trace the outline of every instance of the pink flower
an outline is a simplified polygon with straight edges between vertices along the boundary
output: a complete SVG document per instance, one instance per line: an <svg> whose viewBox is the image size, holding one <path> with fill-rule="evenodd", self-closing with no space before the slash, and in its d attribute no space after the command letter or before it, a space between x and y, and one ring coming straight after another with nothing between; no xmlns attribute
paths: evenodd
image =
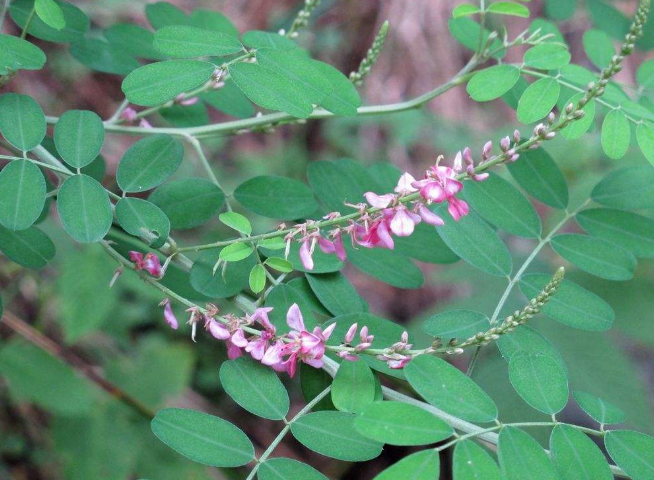
<svg viewBox="0 0 654 480"><path fill-rule="evenodd" d="M339 229L333 238L333 242L323 237L322 236L318 238L318 245L323 252L327 254L336 254L340 261L345 261L347 256L344 247L342 239L342 234Z"/></svg>
<svg viewBox="0 0 654 480"><path fill-rule="evenodd" d="M235 345L229 340L228 339L226 343L227 347L227 354L229 359L232 360L241 356L242 356L242 353L241 348Z"/></svg>
<svg viewBox="0 0 654 480"><path fill-rule="evenodd" d="M199 99L198 97L186 98L184 93L181 94L180 94L175 98L175 102L183 106L189 106L193 105L197 103Z"/></svg>
<svg viewBox="0 0 654 480"><path fill-rule="evenodd" d="M284 343L280 340L276 341L276 342L266 349L265 354L262 356L261 361L262 364L270 366L274 366L281 365L283 361Z"/></svg>
<svg viewBox="0 0 654 480"><path fill-rule="evenodd" d="M228 340L231 336L230 332L225 325L211 318L205 320L205 327L210 333L213 337L219 340Z"/></svg>
<svg viewBox="0 0 654 480"><path fill-rule="evenodd" d="M366 192L364 195L369 204L373 207L378 208L384 208L388 207L395 198L395 195L392 194L378 195L373 192Z"/></svg>
<svg viewBox="0 0 654 480"><path fill-rule="evenodd" d="M323 330L320 326L316 326L311 333L306 329L301 312L297 304L293 304L289 309L287 313L287 323L292 330L287 336L293 341L284 345L281 349L284 356L288 355L288 358L283 362L286 367L289 376L294 377L297 367L297 362L301 361L316 368L321 368L323 364L323 358L325 350L325 344L336 326L335 322Z"/></svg>
<svg viewBox="0 0 654 480"><path fill-rule="evenodd" d="M307 270L313 270L314 266L314 262L312 257L313 251L313 241L307 237L302 242L299 252L300 259L304 268Z"/></svg>
<svg viewBox="0 0 654 480"><path fill-rule="evenodd" d="M353 341L356 334L357 333L358 325L359 324L355 323L350 326L344 338L345 342L345 343L349 344Z"/></svg>
<svg viewBox="0 0 654 480"><path fill-rule="evenodd" d="M368 231L363 227L359 225L355 230L354 241L358 244L366 248L380 247L383 248L394 249L394 242L390 234L385 218L378 218L368 229Z"/></svg>
<svg viewBox="0 0 654 480"><path fill-rule="evenodd" d="M420 194L423 198L430 202L440 203L446 199L446 195L443 186L439 180L434 179L430 178L425 178L427 179L420 180L413 183L413 187L419 188Z"/></svg>
<svg viewBox="0 0 654 480"><path fill-rule="evenodd" d="M358 361L359 357L347 351L341 351L337 353L339 357L347 361Z"/></svg>
<svg viewBox="0 0 654 480"><path fill-rule="evenodd" d="M444 225L443 219L439 216L431 211L428 207L421 203L418 207L418 213L422 219L425 223L436 226L440 226Z"/></svg>
<svg viewBox="0 0 654 480"><path fill-rule="evenodd" d="M403 237L409 236L413 233L416 224L420 223L421 217L407 210L407 209L404 205L400 205L394 208L394 213L390 222L390 229L396 236Z"/></svg>
<svg viewBox="0 0 654 480"><path fill-rule="evenodd" d="M469 206L466 202L455 197L451 197L448 201L448 211L455 221L459 221L461 217L468 215L469 211Z"/></svg>
<svg viewBox="0 0 654 480"><path fill-rule="evenodd" d="M179 323L171 307L170 300L166 297L159 305L164 307L164 318L167 324L174 330L178 330Z"/></svg>
<svg viewBox="0 0 654 480"><path fill-rule="evenodd" d="M392 369L401 369L407 364L411 361L412 357L405 355L396 355L397 358L391 358L387 360L387 365Z"/></svg>
<svg viewBox="0 0 654 480"><path fill-rule="evenodd" d="M135 264L135 270L144 270L148 271L151 275L157 278L162 277L162 270L159 258L153 253L149 253L144 256L141 252L135 251L129 251L130 260Z"/></svg>
<svg viewBox="0 0 654 480"><path fill-rule="evenodd" d="M268 331L274 334L276 333L276 328L270 321L268 317L268 313L274 309L271 307L261 307L256 309L250 318L253 321L258 322Z"/></svg>
<svg viewBox="0 0 654 480"><path fill-rule="evenodd" d="M120 116L125 120L129 122L134 122L137 118L137 113L133 108L129 107L128 107L123 110L123 111Z"/></svg>
<svg viewBox="0 0 654 480"><path fill-rule="evenodd" d="M231 339L230 338L231 343L240 348L244 348L248 345L248 341L245 337L244 332L241 328L237 328L232 332Z"/></svg>
<svg viewBox="0 0 654 480"><path fill-rule="evenodd" d="M397 193L401 196L407 195L416 192L417 190L413 185L415 179L412 175L407 172L405 172L400 178L394 190Z"/></svg>
<svg viewBox="0 0 654 480"><path fill-rule="evenodd" d="M270 358L269 350L273 347L269 347L270 343L275 336L276 332L276 328L270 321L267 314L274 309L270 307L256 309L254 313L250 319L258 322L263 326L265 330L261 332L259 336L250 340L245 348L246 352L250 353L253 358L262 361L264 364L263 359L267 353Z"/></svg>
<svg viewBox="0 0 654 480"><path fill-rule="evenodd" d="M142 128L149 129L153 128L151 124L147 119L143 118L142 118L139 123L139 126Z"/></svg>

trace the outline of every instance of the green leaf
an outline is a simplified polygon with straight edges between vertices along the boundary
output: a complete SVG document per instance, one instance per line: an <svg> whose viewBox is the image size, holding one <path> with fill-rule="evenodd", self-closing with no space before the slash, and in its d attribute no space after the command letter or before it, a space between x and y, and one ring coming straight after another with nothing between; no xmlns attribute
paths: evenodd
<svg viewBox="0 0 654 480"><path fill-rule="evenodd" d="M251 212L267 217L289 220L307 217L316 211L318 207L312 192L307 185L297 180L278 176L258 176L245 181L234 190L234 198Z"/></svg>
<svg viewBox="0 0 654 480"><path fill-rule="evenodd" d="M137 198L123 198L117 203L115 212L118 221L123 229L128 233L134 236L144 239L147 244L153 248L160 248L167 241L170 230L170 222L168 218L162 210L151 202Z"/></svg>
<svg viewBox="0 0 654 480"><path fill-rule="evenodd" d="M154 36L153 32L137 25L124 23L126 24L116 24L103 31L104 36L112 46L130 56L140 58L155 60L161 60L166 57L153 47Z"/></svg>
<svg viewBox="0 0 654 480"><path fill-rule="evenodd" d="M458 5L454 8L452 14L453 18L455 19L480 13L480 10L478 6L466 3Z"/></svg>
<svg viewBox="0 0 654 480"><path fill-rule="evenodd" d="M363 272L381 281L398 288L410 289L414 289L422 287L424 280L422 271L405 256L391 250L379 249L354 248L348 241L344 244L349 262Z"/></svg>
<svg viewBox="0 0 654 480"><path fill-rule="evenodd" d="M609 242L598 238L577 234L560 234L551 239L551 245L555 252L581 269L586 272L608 280L622 281L631 279L637 262L634 256L629 252L620 248Z"/></svg>
<svg viewBox="0 0 654 480"><path fill-rule="evenodd" d="M547 70L560 68L570 63L571 55L568 49L562 45L551 43L541 43L526 51L523 59L525 66L533 68Z"/></svg>
<svg viewBox="0 0 654 480"><path fill-rule="evenodd" d="M243 261L226 263L224 270L222 266L214 272L214 267L219 259L220 251L216 250L209 250L200 255L194 263L190 273L190 281L193 288L197 291L207 296L215 298L227 298L235 295L241 291L248 285L249 277L249 273L256 263L255 255L252 255Z"/></svg>
<svg viewBox="0 0 654 480"><path fill-rule="evenodd" d="M354 413L358 413L363 410L366 406L374 401L375 393L375 383L373 374L368 365L362 361L343 361L340 366L337 372L332 385L331 394L332 402L337 409L345 412Z"/></svg>
<svg viewBox="0 0 654 480"><path fill-rule="evenodd" d="M306 402L310 402L312 400L324 390L332 384L332 378L324 369L317 369L301 362L300 367L300 378L302 395ZM335 410L330 396L326 395L312 409L312 411Z"/></svg>
<svg viewBox="0 0 654 480"><path fill-rule="evenodd" d="M279 458L268 459L260 465L257 475L259 480L329 480L323 474L308 465L293 459L278 457Z"/></svg>
<svg viewBox="0 0 654 480"><path fill-rule="evenodd" d="M291 424L291 432L298 441L306 447L322 455L339 460L357 462L369 460L378 456L382 450L382 444L366 438L359 434L354 428L355 415L342 412L328 411L321 411L304 415Z"/></svg>
<svg viewBox="0 0 654 480"><path fill-rule="evenodd" d="M311 186L320 200L329 210L338 211L343 210L343 202L358 203L364 200L363 194L368 191L379 191L380 187L365 168L352 160L345 159L337 161L330 161L310 162L308 168L308 178Z"/></svg>
<svg viewBox="0 0 654 480"><path fill-rule="evenodd" d="M458 443L454 449L453 462L453 480L503 480L500 471L494 459L488 454L486 450L471 440L463 440Z"/></svg>
<svg viewBox="0 0 654 480"><path fill-rule="evenodd" d="M195 27L218 32L238 38L240 33L237 27L232 23L230 19L223 14L213 10L199 8L192 11L190 18L190 24Z"/></svg>
<svg viewBox="0 0 654 480"><path fill-rule="evenodd" d="M565 178L552 158L546 151L541 148L536 150L522 153L518 161L509 164L508 169L513 177L527 193L545 204L558 209L566 209L569 200L567 184Z"/></svg>
<svg viewBox="0 0 654 480"><path fill-rule="evenodd" d="M591 99L582 109L586 113L582 118L571 123L562 130L561 131L561 135L565 138L569 140L580 138L584 134L586 133L593 123L596 110L596 101ZM579 93L570 98L565 104L571 103L575 105L581 100L584 94L583 93Z"/></svg>
<svg viewBox="0 0 654 480"><path fill-rule="evenodd" d="M233 36L226 34L195 27L182 25L173 25L161 28L155 33L153 45L156 49L165 54L173 57L184 58L188 58L208 56L224 56L240 52L244 49L240 42Z"/></svg>
<svg viewBox="0 0 654 480"><path fill-rule="evenodd" d="M99 155L104 141L105 133L102 121L98 115L91 111L69 110L62 115L55 126L54 139L58 153L66 163L75 168L81 168L89 164Z"/></svg>
<svg viewBox="0 0 654 480"><path fill-rule="evenodd" d="M529 85L519 100L517 111L518 120L525 124L529 124L540 120L548 115L555 106L560 94L560 86L557 80L553 78L542 78Z"/></svg>
<svg viewBox="0 0 654 480"><path fill-rule="evenodd" d="M589 60L600 70L607 67L615 53L615 49L612 40L604 31L593 29L586 31L583 36L583 43L584 49Z"/></svg>
<svg viewBox="0 0 654 480"><path fill-rule="evenodd" d="M450 249L468 263L482 271L497 276L506 276L510 274L512 267L512 261L507 248L498 235L486 222L473 212L457 221L447 217L446 208L440 207L437 211L443 218L447 218L445 225L436 229L439 235Z"/></svg>
<svg viewBox="0 0 654 480"><path fill-rule="evenodd" d="M174 408L168 408L159 411L151 423L152 432L165 444L180 454L203 465L223 467L235 467L247 464L254 458L254 448L248 437L238 428L229 422L220 418L200 412L191 410Z"/></svg>
<svg viewBox="0 0 654 480"><path fill-rule="evenodd" d="M546 0L545 5L545 11L549 17L555 20L566 20L572 17L576 11L577 7L578 0Z"/></svg>
<svg viewBox="0 0 654 480"><path fill-rule="evenodd" d="M268 71L274 72L280 75L293 84L297 95L301 94L314 104L321 104L333 90L332 79L326 77L324 71L320 70L316 67L316 61L312 60L299 50L286 50L262 49L257 51L256 58L259 65Z"/></svg>
<svg viewBox="0 0 654 480"><path fill-rule="evenodd" d="M511 480L559 480L558 476L550 460L543 449L533 437L515 427L508 426L501 428L498 444L498 457L505 480Z"/></svg>
<svg viewBox="0 0 654 480"><path fill-rule="evenodd" d="M639 432L624 430L608 431L605 437L605 445L609 454L618 466L634 480L647 480L653 478L654 474L654 459L651 454L654 450L654 438Z"/></svg>
<svg viewBox="0 0 654 480"><path fill-rule="evenodd" d="M580 226L591 235L607 240L633 253L636 257L649 258L654 258L654 220L637 214L621 210L602 208L584 210L576 215L576 219Z"/></svg>
<svg viewBox="0 0 654 480"><path fill-rule="evenodd" d="M66 24L63 12L60 6L53 0L36 0L34 6L37 15L45 24L57 30L60 30L64 28Z"/></svg>
<svg viewBox="0 0 654 480"><path fill-rule="evenodd" d="M480 24L469 18L465 17L448 19L448 28L452 36L460 43L469 50L476 51L478 47L480 35L482 38L482 43L486 44L491 32L484 27L482 35ZM490 49L493 53L492 58L502 58L506 53L506 49L502 48L502 42L496 38L491 42Z"/></svg>
<svg viewBox="0 0 654 480"><path fill-rule="evenodd" d="M342 72L330 65L319 61L314 61L310 64L332 85L332 91L319 103L323 108L337 115L344 116L356 116L357 110L361 105L361 99L357 90L353 84Z"/></svg>
<svg viewBox="0 0 654 480"><path fill-rule="evenodd" d="M523 351L530 354L545 354L555 359L565 368L565 363L559 351L554 347L550 341L537 331L528 326L523 325L511 334L502 336L498 339L497 344L503 357L508 362L518 353Z"/></svg>
<svg viewBox="0 0 654 480"><path fill-rule="evenodd" d="M112 225L113 217L111 206L107 192L95 179L83 174L77 174L66 179L60 188L57 199L57 208L64 228L69 235L79 242L84 243L93 243L103 239Z"/></svg>
<svg viewBox="0 0 654 480"><path fill-rule="evenodd" d="M17 160L9 163L0 172L0 223L11 230L24 230L36 222L44 208L46 197L46 184L45 179L39 168L28 160Z"/></svg>
<svg viewBox="0 0 654 480"><path fill-rule="evenodd" d="M234 243L225 247L220 251L219 258L227 262L237 262L242 260L250 256L254 249L252 245L241 242L237 242L239 243Z"/></svg>
<svg viewBox="0 0 654 480"><path fill-rule="evenodd" d="M568 381L566 371L556 359L546 354L532 354L522 351L512 356L509 365L509 375L511 383L517 392L529 405L546 414L556 414L564 408L568 399Z"/></svg>
<svg viewBox="0 0 654 480"><path fill-rule="evenodd" d="M637 81L640 86L644 88L650 88L654 87L654 59L650 59L642 63L638 68L636 75Z"/></svg>
<svg viewBox="0 0 654 480"><path fill-rule="evenodd" d="M133 57L125 51L118 47L110 43L99 38L84 38L71 45L70 52L74 58L87 67L93 70L105 73L120 75L128 75L133 71L140 67L140 63Z"/></svg>
<svg viewBox="0 0 654 480"><path fill-rule="evenodd" d="M463 191L464 197L481 216L495 226L510 233L527 238L538 238L541 233L541 223L538 214L528 199L510 183L492 172L484 182L470 182Z"/></svg>
<svg viewBox="0 0 654 480"><path fill-rule="evenodd" d="M55 245L48 236L36 227L31 227L25 230L17 231L13 231L0 226L0 249L5 256L14 262L28 268L42 268L55 256Z"/></svg>
<svg viewBox="0 0 654 480"><path fill-rule="evenodd" d="M604 119L602 124L601 137L602 148L607 156L612 159L618 159L623 157L628 150L631 138L630 124L624 113L620 110L615 109L609 112Z"/></svg>
<svg viewBox="0 0 654 480"><path fill-rule="evenodd" d="M214 89L200 94L200 98L214 108L226 114L239 118L246 118L254 115L256 110L246 95L237 87L232 79L227 79L222 87L218 89Z"/></svg>
<svg viewBox="0 0 654 480"><path fill-rule="evenodd" d="M292 40L283 35L276 33L256 30L252 30L244 33L242 37L243 44L254 49L261 49L266 48L284 50L297 49L298 45Z"/></svg>
<svg viewBox="0 0 654 480"><path fill-rule="evenodd" d="M259 264L254 266L250 272L249 279L249 285L251 290L256 294L260 293L265 288L266 282L266 271L263 265Z"/></svg>
<svg viewBox="0 0 654 480"><path fill-rule="evenodd" d="M19 340L13 340L4 344L0 352L0 370L7 383L8 390L17 401L26 401L33 402L51 412L62 415L79 415L90 411L98 400L98 396L92 385L79 375L68 365L47 353L43 350Z"/></svg>
<svg viewBox="0 0 654 480"><path fill-rule="evenodd" d="M253 103L270 110L282 111L299 118L307 118L313 111L312 102L303 91L297 91L292 81L277 72L264 68L257 64L241 63L230 65L229 72L235 84Z"/></svg>
<svg viewBox="0 0 654 480"><path fill-rule="evenodd" d="M161 62L153 63L139 68L130 73L122 82L122 90L130 102L143 106L157 106L175 98L179 94L193 89L202 85L210 79L214 72L216 66L209 62L193 60L169 60Z"/></svg>
<svg viewBox="0 0 654 480"><path fill-rule="evenodd" d="M620 408L605 400L585 392L579 391L574 391L573 396L579 406L592 418L602 425L618 424L624 422L626 418L625 414Z"/></svg>
<svg viewBox="0 0 654 480"><path fill-rule="evenodd" d="M511 89L517 82L520 77L520 71L517 67L510 65L498 65L482 70L473 76L467 85L467 92L473 100L480 102L489 101L500 97Z"/></svg>
<svg viewBox="0 0 654 480"><path fill-rule="evenodd" d="M345 276L338 272L326 274L312 274L306 275L308 282L316 296L325 307L335 316L353 313L362 312L366 310L366 302L361 298L356 290Z"/></svg>
<svg viewBox="0 0 654 480"><path fill-rule="evenodd" d="M654 170L649 166L642 166L638 167L629 167L616 170L611 172L597 184L591 193L591 198L598 203L610 207L629 210L633 210L654 207Z"/></svg>
<svg viewBox="0 0 654 480"><path fill-rule="evenodd" d="M611 307L598 296L565 278L559 287L556 293L543 307L542 312L557 321L571 327L589 331L604 331L611 328L615 315ZM530 274L522 277L520 281L520 287L527 298L535 298L552 278L548 275L540 274Z"/></svg>
<svg viewBox="0 0 654 480"><path fill-rule="evenodd" d="M643 123L637 126L637 138L638 144L641 150L648 161L654 165L654 125L647 123Z"/></svg>
<svg viewBox="0 0 654 480"><path fill-rule="evenodd" d="M559 424L553 429L550 440L550 448L553 462L559 473L561 480L613 480L613 475L604 455L592 440L583 433L572 426Z"/></svg>
<svg viewBox="0 0 654 480"><path fill-rule="evenodd" d="M411 385L426 401L445 412L471 422L491 422L495 420L498 414L496 406L487 394L474 382L458 369L440 358L424 355L415 358L404 367L405 376Z"/></svg>
<svg viewBox="0 0 654 480"><path fill-rule="evenodd" d="M60 8L63 14L65 26L59 30L50 26L37 16L32 18L27 29L27 33L40 39L52 42L63 43L73 43L81 39L88 30L90 22L87 16L77 7L70 3L58 0L55 0L56 5ZM12 19L20 28L24 28L32 11L35 6L34 0L16 0L11 3L10 8L10 15Z"/></svg>
<svg viewBox="0 0 654 480"><path fill-rule="evenodd" d="M478 312L467 310L454 310L437 314L432 316L423 324L422 328L428 335L448 340L453 338L460 339L466 339L471 337L480 332L487 331L490 327L490 322L487 316Z"/></svg>
<svg viewBox="0 0 654 480"><path fill-rule="evenodd" d="M220 381L227 394L244 409L255 415L272 420L281 420L288 414L290 403L288 394L283 384L273 370L248 357L240 357L235 359L224 362L220 369Z"/></svg>
<svg viewBox="0 0 654 480"><path fill-rule="evenodd" d="M400 479L421 480L433 480L439 471L440 465L439 453L433 449L428 449L407 456L401 460L387 468L372 479L375 480L396 480Z"/></svg>
<svg viewBox="0 0 654 480"><path fill-rule="evenodd" d="M265 265L273 269L283 273L289 273L293 271L293 265L289 261L279 257L268 257L264 262Z"/></svg>
<svg viewBox="0 0 654 480"><path fill-rule="evenodd" d="M149 200L160 208L170 220L172 229L188 229L200 226L207 222L223 207L225 198L223 191L210 181L202 178L188 178L170 182L160 187L150 195Z"/></svg>
<svg viewBox="0 0 654 480"><path fill-rule="evenodd" d="M39 105L30 97L26 95L11 93L7 93L0 96L0 131L7 141L13 146L23 151L29 151L39 145L45 136L46 130L46 123L44 114Z"/></svg>
<svg viewBox="0 0 654 480"><path fill-rule="evenodd" d="M367 325L370 332L374 332L374 338L371 348L385 348L399 341L404 330L401 325L369 313L355 313L338 316L333 319L337 325L330 338L329 345L339 345L352 324L357 323L360 329ZM391 369L384 362L377 359L370 355L363 355L359 358L375 370L397 378L404 378L403 370ZM351 344L355 346L361 342L358 335Z"/></svg>
<svg viewBox="0 0 654 480"><path fill-rule="evenodd" d="M190 18L178 7L169 2L159 1L159 2L148 4L145 9L146 16L152 28L156 30L171 25L186 25L190 24Z"/></svg>
<svg viewBox="0 0 654 480"><path fill-rule="evenodd" d="M493 13L527 18L531 15L530 14L529 10L526 6L519 4L515 3L506 1L501 1L490 4L486 11L489 13Z"/></svg>
<svg viewBox="0 0 654 480"><path fill-rule="evenodd" d="M4 75L8 73L19 69L34 70L38 70L42 68L46 61L46 57L43 51L38 47L30 42L11 35L0 34L0 47L3 53L2 59L0 61L0 74Z"/></svg>
<svg viewBox="0 0 654 480"><path fill-rule="evenodd" d="M620 11L611 4L598 0L590 0L587 4L587 8L594 26L604 31L616 39L622 39L629 29L630 25L630 20Z"/></svg>
<svg viewBox="0 0 654 480"><path fill-rule="evenodd" d="M362 410L356 418L354 425L358 432L367 437L386 444L404 446L432 444L448 438L453 434L452 428L445 422L422 408L402 402L383 401L370 403Z"/></svg>
<svg viewBox="0 0 654 480"><path fill-rule="evenodd" d="M220 221L229 227L237 231L246 235L250 235L252 232L252 227L248 219L244 216L240 214L230 211L219 214Z"/></svg>

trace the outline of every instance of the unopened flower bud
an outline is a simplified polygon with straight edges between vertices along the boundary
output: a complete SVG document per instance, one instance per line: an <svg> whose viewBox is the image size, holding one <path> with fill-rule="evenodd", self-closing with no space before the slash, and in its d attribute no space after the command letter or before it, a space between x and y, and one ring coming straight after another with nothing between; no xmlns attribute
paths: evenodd
<svg viewBox="0 0 654 480"><path fill-rule="evenodd" d="M500 147L503 152L507 152L509 150L511 142L510 138L507 136L503 138L502 138L500 142Z"/></svg>
<svg viewBox="0 0 654 480"><path fill-rule="evenodd" d="M513 133L513 139L515 143L516 143L520 142L521 136L520 132L516 128Z"/></svg>

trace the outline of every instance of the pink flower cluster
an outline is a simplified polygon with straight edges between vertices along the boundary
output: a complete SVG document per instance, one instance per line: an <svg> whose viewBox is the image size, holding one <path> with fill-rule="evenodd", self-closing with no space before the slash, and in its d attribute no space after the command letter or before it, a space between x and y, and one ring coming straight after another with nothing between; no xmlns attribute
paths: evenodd
<svg viewBox="0 0 654 480"><path fill-rule="evenodd" d="M154 278L159 278L164 274L159 258L153 253L147 253L144 257L143 253L136 251L129 251L130 260L134 263L136 270L144 270L151 274Z"/></svg>
<svg viewBox="0 0 654 480"><path fill-rule="evenodd" d="M232 359L242 356L244 352L248 353L255 359L277 371L288 373L291 378L296 374L298 362L302 362L316 368L322 368L327 343L337 324L333 323L325 328L317 326L310 331L306 328L302 314L297 304L293 304L287 312L286 320L291 331L278 337L276 328L267 315L274 309L269 307L259 308L251 315L240 317L229 314L223 317L224 321L215 320L218 310L213 304L202 314L196 306L186 310L192 314L188 323L192 325L192 337L195 341L195 329L198 322L203 319L205 328L215 339L226 341L228 357ZM358 326L355 322L348 330L340 347L334 349L339 350L337 355L348 361L358 361L358 355L371 347L375 335L370 335L367 326L362 327L359 333L360 343L355 346L351 345L357 333ZM404 332L400 341L385 350L377 358L386 362L390 368L397 369L403 368L412 358L408 351L412 347L408 342L408 333ZM177 330L179 323L172 310L169 298L159 304L164 307L164 319L171 328ZM243 327L250 327L256 324L264 328L248 336Z"/></svg>
<svg viewBox="0 0 654 480"><path fill-rule="evenodd" d="M423 221L428 224L436 226L444 226L444 220L438 215L431 211L428 204L447 202L449 213L456 222L469 213L469 205L456 196L463 188L463 183L456 178L462 171L462 160L466 160L468 176L476 181L483 181L489 174L475 174L473 161L469 149L465 149L463 154L459 151L454 162L454 168L439 165L441 159L426 171L423 179L417 181L410 173L405 173L401 176L393 193L381 194L366 192L364 196L367 202L351 206L359 209L360 215L358 222L351 222L349 226L336 228L329 233L329 238L322 237L318 228L311 232L312 222L307 222L285 238L288 252L290 243L298 233L302 235L299 255L303 265L308 271L314 268L313 254L317 245L324 253L337 255L340 260L345 260L346 254L343 244L343 234L349 234L354 247L395 249L393 235L400 237L410 236L414 231L416 225ZM412 202L402 201L403 197L417 193L420 195ZM331 219L338 218L341 214L334 212L324 218ZM369 212L370 207L377 210Z"/></svg>

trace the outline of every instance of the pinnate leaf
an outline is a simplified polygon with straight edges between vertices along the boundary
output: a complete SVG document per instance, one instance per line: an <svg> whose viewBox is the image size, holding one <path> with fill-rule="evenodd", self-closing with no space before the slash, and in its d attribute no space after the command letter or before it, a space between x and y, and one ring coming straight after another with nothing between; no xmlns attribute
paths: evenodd
<svg viewBox="0 0 654 480"><path fill-rule="evenodd" d="M423 330L431 336L446 339L466 339L475 335L476 333L485 331L490 328L490 322L487 316L479 312L468 310L453 310L434 315L427 320L423 325Z"/></svg>
<svg viewBox="0 0 654 480"><path fill-rule="evenodd" d="M646 480L654 478L654 457L651 455L654 450L654 438L645 434L639 432L624 430L608 431L605 438L605 445L609 454L616 464L620 467L634 480Z"/></svg>
<svg viewBox="0 0 654 480"><path fill-rule="evenodd" d="M511 89L517 82L520 77L520 70L512 65L499 65L485 69L474 75L467 85L467 91L473 100L480 102L492 100L498 98Z"/></svg>
<svg viewBox="0 0 654 480"><path fill-rule="evenodd" d="M424 480L433 480L439 472L440 463L439 454L433 449L425 450L409 455L386 469L372 479L375 480L395 480L399 479Z"/></svg>
<svg viewBox="0 0 654 480"><path fill-rule="evenodd" d="M66 24L63 12L60 6L53 0L35 0L34 8L39 18L47 25L57 30L60 30L64 28Z"/></svg>
<svg viewBox="0 0 654 480"><path fill-rule="evenodd" d="M541 148L540 149L522 153L518 161L509 164L509 171L514 178L529 194L545 204L558 209L566 209L569 199L567 183L562 173L550 155Z"/></svg>
<svg viewBox="0 0 654 480"><path fill-rule="evenodd" d="M0 251L8 258L12 261L28 268L42 268L55 256L55 246L51 239L43 232L38 228L34 226L24 230L16 231L10 230L0 225Z"/></svg>
<svg viewBox="0 0 654 480"><path fill-rule="evenodd" d="M107 233L112 225L113 217L111 206L107 192L95 179L83 174L77 174L66 179L60 188L57 200L58 212L64 228L69 235L79 242L84 243L92 243L101 240Z"/></svg>
<svg viewBox="0 0 654 480"><path fill-rule="evenodd" d="M567 373L558 361L549 355L541 354L532 354L522 351L512 356L509 365L509 375L511 383L517 392L529 405L546 414L555 414L564 408L568 399L568 384Z"/></svg>
<svg viewBox="0 0 654 480"><path fill-rule="evenodd" d="M606 116L602 124L601 137L602 148L607 156L612 159L618 159L623 157L626 153L629 147L631 136L630 124L624 113L620 110L615 109L609 112Z"/></svg>
<svg viewBox="0 0 654 480"><path fill-rule="evenodd" d="M267 460L261 464L257 474L259 480L329 480L325 476L311 466L293 459L280 457Z"/></svg>
<svg viewBox="0 0 654 480"><path fill-rule="evenodd" d="M7 93L0 96L0 131L7 141L13 146L23 151L29 151L39 145L45 136L46 130L46 123L44 114L40 106L30 97L26 95L11 93Z"/></svg>
<svg viewBox="0 0 654 480"><path fill-rule="evenodd" d="M362 361L343 361L340 366L337 372L332 385L331 396L334 406L339 410L352 413L357 413L363 410L366 406L374 401L375 393L375 382L373 374L368 365Z"/></svg>
<svg viewBox="0 0 654 480"><path fill-rule="evenodd" d="M573 396L580 407L590 416L599 423L604 425L621 423L625 421L626 415L621 409L609 402L593 395L580 391L574 391Z"/></svg>
<svg viewBox="0 0 654 480"><path fill-rule="evenodd" d="M209 56L225 56L242 51L243 47L239 41L234 37L230 35L191 26L181 25L172 25L159 29L154 36L154 47L162 53L173 57L186 58Z"/></svg>
<svg viewBox="0 0 654 480"><path fill-rule="evenodd" d="M654 207L654 170L649 166L641 166L639 167L628 167L616 170L611 172L597 184L591 193L591 198L598 203L610 207L630 210Z"/></svg>
<svg viewBox="0 0 654 480"><path fill-rule="evenodd" d="M463 440L456 445L453 458L453 480L503 480L500 471L494 459L480 446L471 440Z"/></svg>
<svg viewBox="0 0 654 480"><path fill-rule="evenodd" d="M290 178L275 176L258 176L250 179L238 186L234 192L234 196L239 203L252 212L266 217L284 219L295 219L307 217L316 211L318 206L312 193L308 186L301 182Z"/></svg>
<svg viewBox="0 0 654 480"><path fill-rule="evenodd" d="M506 480L523 480L528 478L532 480L560 480L550 460L538 442L528 434L518 428L507 426L500 431L498 446L498 455L501 468Z"/></svg>
<svg viewBox="0 0 654 480"><path fill-rule="evenodd" d="M522 123L529 124L537 121L548 115L555 106L560 94L560 86L557 80L553 78L542 78L529 85L522 95L518 103L517 114L518 118Z"/></svg>

